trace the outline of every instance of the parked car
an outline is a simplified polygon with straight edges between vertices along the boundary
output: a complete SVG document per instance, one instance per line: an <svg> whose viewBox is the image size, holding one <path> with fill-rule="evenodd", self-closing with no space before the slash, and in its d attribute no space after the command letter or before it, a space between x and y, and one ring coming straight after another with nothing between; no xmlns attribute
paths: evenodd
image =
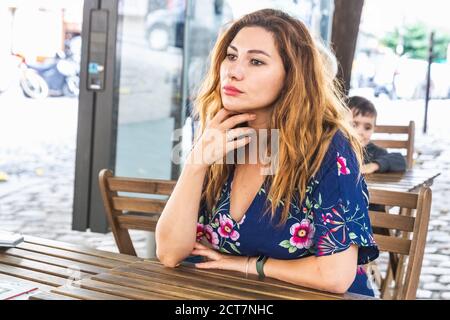
<svg viewBox="0 0 450 320"><path fill-rule="evenodd" d="M184 11L184 7L173 11L162 9L155 10L147 15L146 22L146 37L149 47L154 50L162 51L167 50L168 46L173 46L181 48L183 44Z"/></svg>
<svg viewBox="0 0 450 320"><path fill-rule="evenodd" d="M145 34L149 47L154 50L162 51L167 50L169 46L182 48L184 41L185 7L181 5L173 9L160 9L152 11L147 15L145 25ZM226 22L230 21L234 18L231 9L226 1L197 0L193 4L193 10L189 25L190 33L193 37L202 37L201 41L191 41L197 45L208 44L216 38L218 29Z"/></svg>

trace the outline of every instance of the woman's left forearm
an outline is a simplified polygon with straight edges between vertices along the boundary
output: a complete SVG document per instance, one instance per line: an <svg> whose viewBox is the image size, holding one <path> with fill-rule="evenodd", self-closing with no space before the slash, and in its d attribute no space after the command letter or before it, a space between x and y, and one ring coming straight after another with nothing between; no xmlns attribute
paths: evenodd
<svg viewBox="0 0 450 320"><path fill-rule="evenodd" d="M336 293L345 293L352 283L356 275L356 270L357 266L356 261L349 260L350 264L346 262L342 263L339 261L341 257L337 257L337 255L348 255L352 252L344 252L336 254L332 257L319 257L313 256L292 260L282 260L269 258L264 265L264 272L265 276L287 282L297 285L324 291ZM251 273L256 274L256 257L251 262Z"/></svg>

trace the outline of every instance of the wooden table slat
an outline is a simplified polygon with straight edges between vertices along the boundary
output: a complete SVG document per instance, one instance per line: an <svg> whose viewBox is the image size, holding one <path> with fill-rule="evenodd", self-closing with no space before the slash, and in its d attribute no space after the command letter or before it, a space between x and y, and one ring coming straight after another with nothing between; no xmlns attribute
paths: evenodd
<svg viewBox="0 0 450 320"><path fill-rule="evenodd" d="M173 285L158 281L161 279L155 278L151 282L149 278L138 278L115 274L107 274L100 274L92 277L93 280L105 282L125 287L129 287L142 290L147 291L165 294L165 293L170 292L175 297L179 299L225 299L236 298L234 297L226 296L216 292L212 293L197 290L194 286L188 287L184 287L175 284Z"/></svg>
<svg viewBox="0 0 450 320"><path fill-rule="evenodd" d="M190 274L184 275L169 275L158 272L155 272L142 269L123 267L119 267L108 272L114 275L125 276L129 278L133 278L161 284L172 285L181 288L190 288L210 294L216 295L218 293L225 297L222 299L263 299L264 297L253 292L227 287L221 285L214 282L211 286L211 282L200 279L200 282L196 277L192 277ZM272 293L271 298L275 299ZM264 299L268 299L266 295ZM280 297L276 297L278 300Z"/></svg>
<svg viewBox="0 0 450 320"><path fill-rule="evenodd" d="M10 248L4 252L4 254L16 257L49 264L53 265L67 268L72 267L77 267L81 271L92 274L104 273L109 270L106 268L95 266L77 261L50 256L44 254L31 251L25 250L18 248Z"/></svg>
<svg viewBox="0 0 450 320"><path fill-rule="evenodd" d="M229 272L225 273L222 269L220 272L214 271L195 269L191 267L180 266L176 268L164 268L160 264L145 262L138 262L129 266L129 268L138 268L156 272L162 275L177 276L191 278L195 278L196 283L202 282L216 286L216 290L220 285L220 290L235 289L259 294L262 296L269 296L273 298L277 297L281 299L305 299L343 299L342 295L336 295L300 288L285 283L281 286L274 286L263 281L256 280L257 276L252 276L247 279L243 280L242 274L234 276Z"/></svg>
<svg viewBox="0 0 450 320"><path fill-rule="evenodd" d="M331 297L319 295L307 291L297 291L293 293L287 289L285 293L280 289L275 289L271 286L267 286L262 289L258 287L252 288L253 284L249 286L241 283L237 284L232 284L226 279L222 280L205 278L201 275L194 276L191 274L180 273L176 274L167 274L140 269L133 269L125 267L120 267L109 272L109 273L124 276L130 278L134 278L160 284L162 283L180 287L181 288L192 288L197 290L215 295L219 294L227 297L223 299L236 299L243 300L256 299L260 300L265 299L292 299L296 300L307 299L313 299L320 300L329 299ZM337 299L335 296L330 299ZM219 300L219 297L214 298Z"/></svg>
<svg viewBox="0 0 450 320"><path fill-rule="evenodd" d="M6 255L0 252L0 263L13 266L36 271L40 272L44 272L48 274L57 276L67 278L71 275L70 270L67 268L60 267L30 260L15 257ZM91 275L83 272L79 272L80 278L89 276Z"/></svg>
<svg viewBox="0 0 450 320"><path fill-rule="evenodd" d="M21 243L16 247L18 248L35 252L41 253L60 258L68 259L79 262L86 263L96 266L110 268L119 267L127 263L119 261L100 257L97 257L80 253L63 250L25 242L26 243Z"/></svg>
<svg viewBox="0 0 450 320"><path fill-rule="evenodd" d="M375 173L364 175L368 187L373 188L383 189L390 190L396 190L406 192L416 192L419 187L424 186L432 186L434 179L440 175L440 173L435 171L426 170L418 169L410 169L405 172Z"/></svg>
<svg viewBox="0 0 450 320"><path fill-rule="evenodd" d="M411 192L413 191L407 190L407 188L403 186L384 184L371 184L370 183L369 188L373 188L383 190L387 190L405 192Z"/></svg>
<svg viewBox="0 0 450 320"><path fill-rule="evenodd" d="M163 294L151 293L147 291L137 289L129 288L125 288L121 286L116 285L98 281L90 279L83 279L76 282L78 284L83 288L98 292L115 295L131 299L148 300L172 300L177 299L169 294Z"/></svg>
<svg viewBox="0 0 450 320"><path fill-rule="evenodd" d="M73 252L80 253L93 256L98 257L130 263L140 261L143 259L138 257L118 253L101 250L95 249L91 247L71 244L43 238L31 236L24 236L26 242L46 246L51 248L60 249Z"/></svg>
<svg viewBox="0 0 450 320"><path fill-rule="evenodd" d="M20 283L32 285L37 287L39 290L48 292L54 288L54 287L47 285L34 281L24 279L13 276L8 275L1 273L0 274L0 280L5 280L13 282L18 282Z"/></svg>
<svg viewBox="0 0 450 320"><path fill-rule="evenodd" d="M391 179L378 179L376 180L372 180L368 182L371 184L391 184L400 186L405 187L415 187L425 185L429 184L427 180L414 180L408 181L406 180L394 181Z"/></svg>
<svg viewBox="0 0 450 320"><path fill-rule="evenodd" d="M412 168L414 169L408 169L407 171L403 172L398 172L378 173L372 173L365 176L370 177L381 175L387 175L392 176L405 177L409 178L410 177L431 178L435 178L441 174L440 172L426 169Z"/></svg>
<svg viewBox="0 0 450 320"><path fill-rule="evenodd" d="M85 300L129 300L128 298L96 291L86 289L72 286L71 287L63 286L52 290L51 293L59 294L60 295L78 299Z"/></svg>
<svg viewBox="0 0 450 320"><path fill-rule="evenodd" d="M52 286L59 286L64 285L67 281L67 279L60 277L40 272L13 266L9 265L0 264L0 273L16 277L23 279L41 283Z"/></svg>
<svg viewBox="0 0 450 320"><path fill-rule="evenodd" d="M65 295L55 293L51 292L40 292L31 296L30 295L30 300L80 300L80 299L72 297Z"/></svg>

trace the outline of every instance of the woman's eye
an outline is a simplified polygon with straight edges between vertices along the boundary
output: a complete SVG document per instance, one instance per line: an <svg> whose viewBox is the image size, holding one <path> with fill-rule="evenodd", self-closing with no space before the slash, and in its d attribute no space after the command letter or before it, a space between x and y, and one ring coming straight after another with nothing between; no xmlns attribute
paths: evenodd
<svg viewBox="0 0 450 320"><path fill-rule="evenodd" d="M227 54L227 58L230 60L235 60L236 59L236 55L232 54Z"/></svg>
<svg viewBox="0 0 450 320"><path fill-rule="evenodd" d="M265 64L261 61L256 59L252 59L251 62L252 65L260 65Z"/></svg>

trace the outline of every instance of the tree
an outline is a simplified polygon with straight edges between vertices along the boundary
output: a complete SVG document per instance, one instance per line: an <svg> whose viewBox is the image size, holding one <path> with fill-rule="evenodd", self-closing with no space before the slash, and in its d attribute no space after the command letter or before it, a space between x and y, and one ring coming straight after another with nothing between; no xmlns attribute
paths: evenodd
<svg viewBox="0 0 450 320"><path fill-rule="evenodd" d="M344 93L347 94L350 88L351 73L359 27L364 0L334 0L335 5L333 17L332 30L331 45L335 53L337 59L340 65L337 77L343 84Z"/></svg>
<svg viewBox="0 0 450 320"><path fill-rule="evenodd" d="M404 55L410 58L428 60L428 50L430 29L423 23L418 21L418 23L407 25L401 28L397 28L392 32L387 33L382 40L382 44L392 49L400 55ZM446 60L447 50L448 45L450 42L450 35L440 32L436 32L434 40L433 55L435 62Z"/></svg>

